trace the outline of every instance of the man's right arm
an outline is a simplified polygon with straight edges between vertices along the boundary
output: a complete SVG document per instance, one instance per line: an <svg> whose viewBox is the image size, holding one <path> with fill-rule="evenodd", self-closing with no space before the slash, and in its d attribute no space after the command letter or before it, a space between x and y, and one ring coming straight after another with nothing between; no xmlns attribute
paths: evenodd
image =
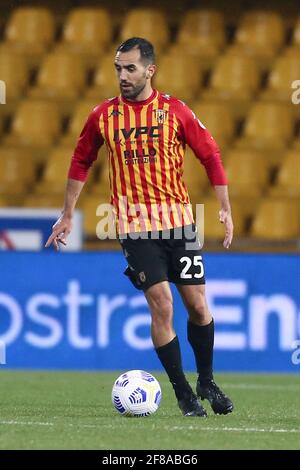
<svg viewBox="0 0 300 470"><path fill-rule="evenodd" d="M97 157L98 151L104 141L100 133L99 126L99 107L94 109L89 116L81 133L72 158L69 170L65 194L64 206L61 215L52 228L52 233L46 242L45 247L49 247L52 243L57 251L59 248L59 242L66 246L66 239L72 228L72 220L75 208L78 198L87 178L89 169Z"/></svg>
<svg viewBox="0 0 300 470"><path fill-rule="evenodd" d="M85 183L81 181L69 178L67 182L64 205L61 216L59 218L52 228L52 233L46 242L45 247L49 247L53 243L56 250L60 249L59 248L59 242L66 246L66 240L72 229L72 221L75 208L78 198L83 187Z"/></svg>

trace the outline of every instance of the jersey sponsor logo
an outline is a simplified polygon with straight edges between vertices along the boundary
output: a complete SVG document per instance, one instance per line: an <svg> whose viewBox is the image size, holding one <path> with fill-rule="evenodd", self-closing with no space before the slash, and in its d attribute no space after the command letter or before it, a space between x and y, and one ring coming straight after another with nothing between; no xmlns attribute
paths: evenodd
<svg viewBox="0 0 300 470"><path fill-rule="evenodd" d="M152 163L156 161L156 153L157 153L155 148L151 148L147 149L147 150L143 148L140 152L138 149L132 150L126 150L122 153L125 159L125 164L128 165L136 164L141 163L148 163L152 162Z"/></svg>
<svg viewBox="0 0 300 470"><path fill-rule="evenodd" d="M154 116L158 124L163 124L166 120L168 115L168 111L163 109L155 109L157 110L153 110Z"/></svg>
<svg viewBox="0 0 300 470"><path fill-rule="evenodd" d="M121 128L123 129L115 129L114 134L114 141L119 143L120 139L120 132L127 142L132 136L135 140L136 139L143 135L146 135L151 138L158 138L161 136L160 131L162 128L161 124L158 126L152 126L150 127L146 126L136 127L132 127L129 129Z"/></svg>

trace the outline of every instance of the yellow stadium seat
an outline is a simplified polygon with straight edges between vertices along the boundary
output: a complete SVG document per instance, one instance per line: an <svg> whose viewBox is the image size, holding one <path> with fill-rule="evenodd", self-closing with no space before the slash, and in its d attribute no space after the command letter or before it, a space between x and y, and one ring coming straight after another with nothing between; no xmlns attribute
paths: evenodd
<svg viewBox="0 0 300 470"><path fill-rule="evenodd" d="M292 44L296 46L300 46L300 16L298 17L293 30Z"/></svg>
<svg viewBox="0 0 300 470"><path fill-rule="evenodd" d="M115 228L112 222L112 218L107 214L111 214L110 209L109 202L109 189L106 194L103 189L102 193L95 192L97 193L88 194L85 198L83 202L82 207L84 215L84 229L87 236L92 238L104 236L108 226L104 223L97 224L102 220L109 220L109 232L111 235L115 235ZM100 213L99 211L97 216L97 210L102 211L98 206L102 204L106 204L103 206L102 217L100 217ZM108 209L108 213L104 211Z"/></svg>
<svg viewBox="0 0 300 470"><path fill-rule="evenodd" d="M238 199L242 205L244 214L250 216L262 195L266 190L269 178L268 163L261 154L248 150L240 151L235 149L228 152L225 161L225 168L229 183L230 196L234 199Z"/></svg>
<svg viewBox="0 0 300 470"><path fill-rule="evenodd" d="M85 85L85 73L83 65L79 57L75 60L72 54L65 52L53 52L46 57L41 67L39 72L36 86L29 91L29 96L36 98L42 98L58 102L63 113L67 114L71 112L74 106L74 102L82 91Z"/></svg>
<svg viewBox="0 0 300 470"><path fill-rule="evenodd" d="M3 208L7 207L8 205L8 204L4 198L2 197L0 197L0 207Z"/></svg>
<svg viewBox="0 0 300 470"><path fill-rule="evenodd" d="M155 86L162 92L168 93L177 97L187 102L188 103L195 99L200 88L203 76L202 72L188 56L176 56L171 53L166 55L161 58L155 78Z"/></svg>
<svg viewBox="0 0 300 470"><path fill-rule="evenodd" d="M63 194L57 194L53 193L45 194L38 195L33 193L26 197L23 204L24 207L29 208L58 209L62 209L64 200L63 198Z"/></svg>
<svg viewBox="0 0 300 470"><path fill-rule="evenodd" d="M268 183L268 163L260 154L249 150L245 150L242 152L236 149L228 152L226 156L226 162L225 167L227 176L229 180L231 196L237 195L249 197L259 197L265 189Z"/></svg>
<svg viewBox="0 0 300 470"><path fill-rule="evenodd" d="M169 41L169 32L165 16L160 10L151 8L138 8L130 10L124 19L122 28L120 34L120 41L123 41L131 37L144 37L151 42L152 42L157 52L163 51Z"/></svg>
<svg viewBox="0 0 300 470"><path fill-rule="evenodd" d="M270 197L262 202L258 209L251 228L251 236L261 239L268 239L276 241L281 241L298 238L300 234L299 211L296 203L288 199L276 198L272 198Z"/></svg>
<svg viewBox="0 0 300 470"><path fill-rule="evenodd" d="M293 197L300 198L300 154L299 150L289 150L284 156L282 164L277 175L275 184L270 190L269 194L273 196L289 197Z"/></svg>
<svg viewBox="0 0 300 470"><path fill-rule="evenodd" d="M36 169L31 154L28 150L20 151L10 148L2 147L0 149L0 172L1 176L0 193L0 197L9 197L11 202L18 204L21 202L22 198L34 181L36 176Z"/></svg>
<svg viewBox="0 0 300 470"><path fill-rule="evenodd" d="M293 92L291 85L294 81L300 77L300 47L297 55L288 53L279 57L276 61L269 76L267 88L261 93L260 98L276 102L290 104L290 107L295 117L300 117L300 106L295 105L292 103L291 96Z"/></svg>
<svg viewBox="0 0 300 470"><path fill-rule="evenodd" d="M1 94L0 117L9 117L14 113L18 104L19 100L25 92L29 77L29 72L27 64L24 58L20 54L15 52L4 46L0 46L0 88Z"/></svg>
<svg viewBox="0 0 300 470"><path fill-rule="evenodd" d="M71 10L68 15L64 25L62 41L58 46L80 56L81 60L88 66L95 66L99 60L106 48L110 44L112 37L112 25L110 16L106 9L102 8L84 7L80 7Z"/></svg>
<svg viewBox="0 0 300 470"><path fill-rule="evenodd" d="M71 160L74 148L65 146L61 146L53 149L48 156L45 166L43 176L41 180L37 185L35 190L36 194L60 193L61 194L64 192L66 184L67 179L67 175Z"/></svg>
<svg viewBox="0 0 300 470"><path fill-rule="evenodd" d="M63 136L61 140L60 145L74 145L76 144L83 127L86 121L88 116L92 111L99 103L92 99L88 99L81 101L77 104L71 117L71 120L69 125L68 132Z"/></svg>
<svg viewBox="0 0 300 470"><path fill-rule="evenodd" d="M251 11L244 14L238 26L235 37L235 42L230 50L236 51L240 51L255 58L257 64L263 69L267 69L271 64L273 59L283 44L284 40L284 28L283 21L280 15L274 11L256 10L258 11Z"/></svg>
<svg viewBox="0 0 300 470"><path fill-rule="evenodd" d="M224 225L219 220L220 204L215 196L202 199L201 203L204 205L204 243L206 238L207 239L223 240L225 237L225 229ZM232 201L231 206L234 228L234 236L238 237L244 235L245 229L245 218L241 209L240 204L236 201ZM197 226L200 233L203 222L200 220L196 220Z"/></svg>
<svg viewBox="0 0 300 470"><path fill-rule="evenodd" d="M193 111L200 120L212 135L222 151L229 145L232 140L234 135L235 127L233 119L230 111L227 106L221 103L217 102L208 102L199 100L192 107Z"/></svg>
<svg viewBox="0 0 300 470"><path fill-rule="evenodd" d="M23 147L30 149L36 160L41 162L45 157L45 153L54 143L60 133L61 125L61 118L59 110L55 103L29 99L21 102L17 110L12 123L12 128L10 134L4 138L4 144L14 148Z"/></svg>
<svg viewBox="0 0 300 470"><path fill-rule="evenodd" d="M192 204L196 204L201 202L201 198L207 187L209 182L204 166L200 162L196 157L191 149L187 146L184 161L184 168L183 179L186 185Z"/></svg>
<svg viewBox="0 0 300 470"><path fill-rule="evenodd" d="M244 118L250 106L255 93L257 91L259 83L259 73L255 62L253 58L238 54L224 54L217 62L213 70L210 85L210 87L203 92L201 99L208 100L215 100L227 105L234 117L239 119Z"/></svg>
<svg viewBox="0 0 300 470"><path fill-rule="evenodd" d="M44 170L43 177L36 187L36 194L44 194L50 192L64 194L69 169L74 151L74 146L66 146L62 145L55 148L50 152ZM89 190L92 186L95 175L94 174L93 169L91 169L87 180L85 183L85 191Z"/></svg>
<svg viewBox="0 0 300 470"><path fill-rule="evenodd" d="M26 6L14 9L5 30L5 45L10 47L12 51L16 51L19 52L27 59L30 66L37 66L42 56L54 41L55 31L55 25L53 15L47 8Z"/></svg>
<svg viewBox="0 0 300 470"><path fill-rule="evenodd" d="M224 19L221 12L213 10L188 10L184 17L181 25L180 26L176 43L183 45L186 50L191 50L198 54L204 66L209 67L213 64L216 58L224 47L226 42Z"/></svg>
<svg viewBox="0 0 300 470"><path fill-rule="evenodd" d="M114 67L114 55L107 54L100 62L99 66L96 70L94 80L92 86L86 90L85 97L87 98L97 100L95 101L100 102L103 100L120 94L116 73Z"/></svg>
<svg viewBox="0 0 300 470"><path fill-rule="evenodd" d="M269 160L276 166L280 161L282 152L289 143L293 135L294 125L292 114L287 105L283 104L264 102L256 102L251 109L247 118L243 135L235 144L235 147L253 149L269 152Z"/></svg>
<svg viewBox="0 0 300 470"><path fill-rule="evenodd" d="M0 79L5 82L6 86L6 105L9 105L12 100L16 100L20 98L23 93L28 82L28 68L25 59L20 54L14 53L3 47L0 51Z"/></svg>

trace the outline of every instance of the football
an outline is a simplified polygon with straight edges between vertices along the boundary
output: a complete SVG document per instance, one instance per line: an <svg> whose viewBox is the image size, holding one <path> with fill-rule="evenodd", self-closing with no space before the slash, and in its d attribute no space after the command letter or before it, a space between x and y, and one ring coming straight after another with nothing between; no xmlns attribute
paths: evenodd
<svg viewBox="0 0 300 470"><path fill-rule="evenodd" d="M149 373L142 370L131 370L119 376L114 383L112 391L112 402L115 408L121 415L126 416L146 417L156 412L160 404L161 398L162 396L160 384L154 376Z"/></svg>

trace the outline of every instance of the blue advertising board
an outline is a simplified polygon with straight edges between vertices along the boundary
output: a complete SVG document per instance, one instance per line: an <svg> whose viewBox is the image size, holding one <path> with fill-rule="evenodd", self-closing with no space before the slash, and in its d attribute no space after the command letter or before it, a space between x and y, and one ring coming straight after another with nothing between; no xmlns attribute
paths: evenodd
<svg viewBox="0 0 300 470"><path fill-rule="evenodd" d="M2 355L7 360L0 368L16 368L89 369L118 370L133 369L160 370L160 364L153 349L150 334L150 315L143 293L134 289L124 275L125 261L121 252L74 253L55 253L46 251L41 253L5 252L0 253L0 340ZM208 303L215 320L215 371L267 371L300 372L300 294L299 289L300 257L295 255L206 254L205 259ZM174 287L174 324L181 343L184 366L186 370L195 370L194 358L186 337L186 311Z"/></svg>

